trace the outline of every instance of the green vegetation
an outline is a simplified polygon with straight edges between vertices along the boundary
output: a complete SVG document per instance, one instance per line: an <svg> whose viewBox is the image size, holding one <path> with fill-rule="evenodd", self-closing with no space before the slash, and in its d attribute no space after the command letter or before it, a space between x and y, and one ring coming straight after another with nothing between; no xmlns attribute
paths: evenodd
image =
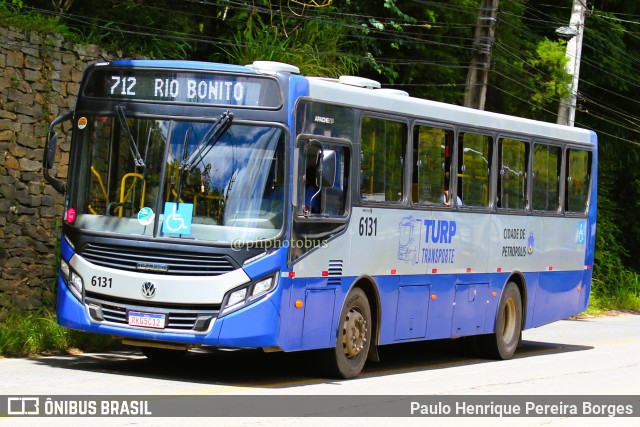
<svg viewBox="0 0 640 427"><path fill-rule="evenodd" d="M303 22L300 28L288 37L282 34L280 29L276 26L265 24L258 15L252 15L247 20L245 30L234 35L234 45L223 49L230 63L249 64L256 60L267 60L299 65L302 74L329 76L338 76L344 74L354 74L357 68L355 62L350 56L334 54L336 48L343 52L348 45L344 42L345 36L344 31L335 30L330 32L324 31L323 24L313 20Z"/></svg>
<svg viewBox="0 0 640 427"><path fill-rule="evenodd" d="M40 354L52 354L69 352L92 351L99 351L113 349L118 347L118 343L114 341L108 336L79 332L63 328L56 323L55 315L46 309L33 312L0 312L0 318L4 319L0 323L0 356L30 356Z"/></svg>
<svg viewBox="0 0 640 427"><path fill-rule="evenodd" d="M69 41L78 42L82 40L77 31L60 22L58 18L48 15L34 12L30 12L24 9L23 0L0 0L0 26L13 26L43 33L44 34L59 34Z"/></svg>

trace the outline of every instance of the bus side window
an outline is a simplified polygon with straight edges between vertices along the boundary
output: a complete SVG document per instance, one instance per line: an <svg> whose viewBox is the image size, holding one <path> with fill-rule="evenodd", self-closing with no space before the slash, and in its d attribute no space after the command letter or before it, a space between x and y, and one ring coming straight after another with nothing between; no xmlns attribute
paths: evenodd
<svg viewBox="0 0 640 427"><path fill-rule="evenodd" d="M400 203L403 198L403 186L404 158L406 150L407 127L405 123L377 118L366 117L362 119L361 136L362 154L360 168L360 196L362 201L373 203Z"/></svg>
<svg viewBox="0 0 640 427"><path fill-rule="evenodd" d="M560 183L562 156L562 147L536 143L533 149L532 206L533 210L537 211L556 212L560 212Z"/></svg>
<svg viewBox="0 0 640 427"><path fill-rule="evenodd" d="M500 138L498 142L498 154L499 162L497 200L497 207L504 209L515 209L524 210L527 205L527 178L528 156L529 151L527 142L508 138Z"/></svg>
<svg viewBox="0 0 640 427"><path fill-rule="evenodd" d="M464 206L479 207L489 207L489 202L492 156L492 139L490 136L470 133L459 133L458 156L458 195L464 202Z"/></svg>
<svg viewBox="0 0 640 427"><path fill-rule="evenodd" d="M414 161L412 177L412 202L419 204L446 204L451 202L450 188L451 148L453 140L453 131L422 125L414 128L413 155Z"/></svg>
<svg viewBox="0 0 640 427"><path fill-rule="evenodd" d="M591 161L591 153L587 151L574 149L567 149L567 169L566 180L565 203L565 209L567 212L580 213L584 213L587 209L589 198Z"/></svg>
<svg viewBox="0 0 640 427"><path fill-rule="evenodd" d="M346 211L346 203L348 191L349 149L341 145L324 143L321 148L313 143L305 147L304 162L304 175L300 179L303 203L302 212L304 216L343 216Z"/></svg>

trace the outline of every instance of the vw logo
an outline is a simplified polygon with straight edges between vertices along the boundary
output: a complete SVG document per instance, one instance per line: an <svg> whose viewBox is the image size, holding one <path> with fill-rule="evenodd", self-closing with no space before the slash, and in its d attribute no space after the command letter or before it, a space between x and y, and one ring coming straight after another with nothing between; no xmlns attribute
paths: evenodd
<svg viewBox="0 0 640 427"><path fill-rule="evenodd" d="M141 289L142 295L147 298L152 298L155 296L156 290L156 285L152 282L148 281L143 283Z"/></svg>

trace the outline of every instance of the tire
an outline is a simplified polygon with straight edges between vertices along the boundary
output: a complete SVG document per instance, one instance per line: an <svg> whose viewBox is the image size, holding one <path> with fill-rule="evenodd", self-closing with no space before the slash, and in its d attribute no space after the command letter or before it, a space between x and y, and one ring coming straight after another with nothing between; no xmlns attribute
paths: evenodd
<svg viewBox="0 0 640 427"><path fill-rule="evenodd" d="M186 354L188 350L175 350L162 348L148 347L140 347L143 354L151 361L155 363L161 364L165 364L177 361L183 358Z"/></svg>
<svg viewBox="0 0 640 427"><path fill-rule="evenodd" d="M501 360L506 360L512 358L521 340L522 324L522 299L519 289L515 283L509 282L505 287L499 304L495 328L495 332L492 334L477 336L475 340L477 353L481 356Z"/></svg>
<svg viewBox="0 0 640 427"><path fill-rule="evenodd" d="M359 288L354 288L347 297L339 319L336 343L334 348L325 353L329 356L326 364L330 377L348 379L357 377L365 365L371 342L371 311L369 302L363 290Z"/></svg>

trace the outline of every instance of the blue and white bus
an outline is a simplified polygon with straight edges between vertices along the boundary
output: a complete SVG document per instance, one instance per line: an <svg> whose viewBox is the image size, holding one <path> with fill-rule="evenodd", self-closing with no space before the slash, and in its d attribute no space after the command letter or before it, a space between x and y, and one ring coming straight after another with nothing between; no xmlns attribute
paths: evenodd
<svg viewBox="0 0 640 427"><path fill-rule="evenodd" d="M492 113L410 97L406 92L381 88L379 82L350 76L333 79L301 76L294 65L259 61L247 66L175 61L120 60L87 67L74 109L53 121L44 157L44 178L65 196L57 303L58 322L68 328L116 336L125 344L139 346L150 359L175 359L194 347L259 348L266 352L316 350L331 374L345 379L359 375L367 360L377 360L379 345L468 336L483 355L501 359L512 358L524 330L578 314L588 306L593 264L596 220L597 139L591 131ZM56 179L57 125L72 122L68 182Z"/></svg>

